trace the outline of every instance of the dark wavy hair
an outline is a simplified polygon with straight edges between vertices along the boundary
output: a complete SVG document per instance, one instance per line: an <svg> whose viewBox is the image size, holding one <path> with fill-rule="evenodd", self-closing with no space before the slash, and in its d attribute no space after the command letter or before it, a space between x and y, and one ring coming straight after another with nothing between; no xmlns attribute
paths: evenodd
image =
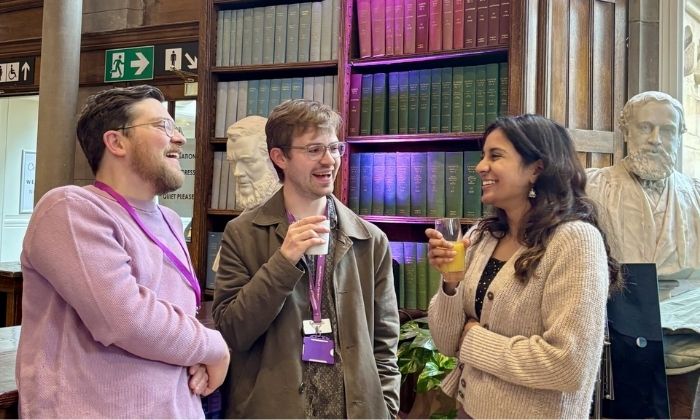
<svg viewBox="0 0 700 420"><path fill-rule="evenodd" d="M604 232L600 229L598 213L594 203L585 195L586 175L584 169L577 158L573 143L566 129L554 122L539 115L528 114L514 117L500 117L485 130L484 139L495 130L501 130L520 155L525 166L541 160L544 166L533 187L536 192L536 198L529 198L532 207L524 216L522 228L517 239L520 243L529 248L515 261L515 274L519 280L525 282L533 274L545 252L547 244L559 225L571 221L582 221L590 223L598 229L602 235L607 255L611 294L620 290L622 286L619 263L611 257L608 243ZM509 228L505 211L495 208L495 215L482 219L477 228L477 243L487 231L496 238L504 237Z"/></svg>

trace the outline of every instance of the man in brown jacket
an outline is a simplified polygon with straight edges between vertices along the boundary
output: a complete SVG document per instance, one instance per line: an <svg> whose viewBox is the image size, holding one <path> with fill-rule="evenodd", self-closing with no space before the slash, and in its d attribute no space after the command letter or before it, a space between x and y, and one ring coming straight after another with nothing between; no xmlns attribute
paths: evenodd
<svg viewBox="0 0 700 420"><path fill-rule="evenodd" d="M399 322L388 241L383 231L358 217L332 195L334 183L346 145L336 138L341 117L328 106L310 100L291 100L273 109L266 126L268 151L284 187L260 206L242 214L227 224L223 239L213 307L214 321L232 350L231 365L224 396L226 417L307 418L393 418L397 415L400 378L396 355L399 332Z"/></svg>

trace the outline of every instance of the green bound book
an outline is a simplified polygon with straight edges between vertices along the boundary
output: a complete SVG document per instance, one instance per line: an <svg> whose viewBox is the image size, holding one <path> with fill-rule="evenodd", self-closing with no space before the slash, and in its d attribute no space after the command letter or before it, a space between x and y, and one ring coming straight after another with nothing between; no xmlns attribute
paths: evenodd
<svg viewBox="0 0 700 420"><path fill-rule="evenodd" d="M252 64L257 65L262 64L263 46L263 41L264 37L263 33L264 29L264 7L257 7L253 9L253 18L252 41Z"/></svg>
<svg viewBox="0 0 700 420"><path fill-rule="evenodd" d="M464 210L464 217L471 218L479 218L482 216L481 207L481 179L476 170L476 166L481 159L481 152L477 151L464 151Z"/></svg>
<svg viewBox="0 0 700 420"><path fill-rule="evenodd" d="M405 306L405 268L404 247L403 242L396 242L392 241L389 245L390 245L390 251L392 255L392 259L399 264L399 274L398 279L395 279L395 284L399 284L398 290L396 290L397 296L398 307L402 310Z"/></svg>
<svg viewBox="0 0 700 420"><path fill-rule="evenodd" d="M258 115L260 115L267 118L269 114L270 108L269 110L270 96L271 80L267 79L259 80L258 101L258 110L257 108Z"/></svg>
<svg viewBox="0 0 700 420"><path fill-rule="evenodd" d="M284 78L286 79L281 79L280 94L280 103L281 103L292 98L292 79L288 78Z"/></svg>
<svg viewBox="0 0 700 420"><path fill-rule="evenodd" d="M389 216L396 216L396 153L385 153L385 169L384 192L384 215Z"/></svg>
<svg viewBox="0 0 700 420"><path fill-rule="evenodd" d="M360 179L361 157L361 153L351 153L349 159L350 163L349 172L349 183L348 206L351 210L357 214L359 214L360 204Z"/></svg>
<svg viewBox="0 0 700 420"><path fill-rule="evenodd" d="M409 82L408 89L409 96L408 97L408 106L407 129L408 134L414 134L418 133L419 109L419 95L420 75L420 71L408 71L409 76L408 81Z"/></svg>
<svg viewBox="0 0 700 420"><path fill-rule="evenodd" d="M287 62L286 61L287 31L287 18L289 13L287 4L275 5L275 27L274 48L273 61L275 64Z"/></svg>
<svg viewBox="0 0 700 420"><path fill-rule="evenodd" d="M376 73L373 77L372 113L371 130L372 135L379 135L386 134L387 106L387 77L386 73Z"/></svg>
<svg viewBox="0 0 700 420"><path fill-rule="evenodd" d="M430 107L430 133L439 133L441 125L441 110L442 88L442 68L431 69Z"/></svg>
<svg viewBox="0 0 700 420"><path fill-rule="evenodd" d="M405 309L417 309L417 285L416 244L415 242L403 242L405 269Z"/></svg>
<svg viewBox="0 0 700 420"><path fill-rule="evenodd" d="M411 205L411 216L418 217L425 217L427 214L427 153L423 152L410 152L411 164L411 193L410 197Z"/></svg>
<svg viewBox="0 0 700 420"><path fill-rule="evenodd" d="M468 67L463 67L463 131L466 132L471 133L475 132L475 80L476 70L474 66L470 66Z"/></svg>
<svg viewBox="0 0 700 420"><path fill-rule="evenodd" d="M445 189L445 152L427 152L427 217L445 217L446 200Z"/></svg>
<svg viewBox="0 0 700 420"><path fill-rule="evenodd" d="M399 98L398 107L398 134L407 134L409 125L409 73L406 71L398 73L398 100Z"/></svg>
<svg viewBox="0 0 700 420"><path fill-rule="evenodd" d="M429 70L419 70L419 81L418 92L419 96L418 109L418 133L427 133L430 131L431 91L431 71Z"/></svg>
<svg viewBox="0 0 700 420"><path fill-rule="evenodd" d="M509 83L508 68L508 62L503 62L499 64L499 109L498 113L500 117L501 116L508 115L508 87Z"/></svg>
<svg viewBox="0 0 700 420"><path fill-rule="evenodd" d="M407 217L411 215L411 203L410 199L411 195L411 160L409 152L396 152L396 212L397 216L402 216Z"/></svg>
<svg viewBox="0 0 700 420"><path fill-rule="evenodd" d="M440 114L440 131L444 133L450 132L452 127L452 96L453 94L452 90L453 72L451 67L446 67L442 69L441 107Z"/></svg>
<svg viewBox="0 0 700 420"><path fill-rule="evenodd" d="M304 3L300 3L299 22L298 56L298 62L306 62L310 61L311 28L312 16L312 2L306 2Z"/></svg>
<svg viewBox="0 0 700 420"><path fill-rule="evenodd" d="M264 26L263 31L262 54L262 64L272 64L274 60L275 36L275 24L276 6L266 6L264 9Z"/></svg>
<svg viewBox="0 0 700 420"><path fill-rule="evenodd" d="M385 153L374 153L373 156L372 179L372 194L371 215L384 215L384 209L385 171Z"/></svg>
<svg viewBox="0 0 700 420"><path fill-rule="evenodd" d="M388 106L388 134L399 134L399 72L391 72L388 76L388 92L389 90L388 99L389 99Z"/></svg>
<svg viewBox="0 0 700 420"><path fill-rule="evenodd" d="M249 80L248 83L247 106L247 115L260 115L258 112L258 96L260 80Z"/></svg>
<svg viewBox="0 0 700 420"><path fill-rule="evenodd" d="M463 194L464 190L463 179L464 175L463 152L445 152L445 208L446 217L454 217L459 218L463 216Z"/></svg>
<svg viewBox="0 0 700 420"><path fill-rule="evenodd" d="M427 310L428 306L428 260L427 256L428 250L428 244L425 242L418 242L416 245L416 269L417 275L416 298L416 302L418 309Z"/></svg>
<svg viewBox="0 0 700 420"><path fill-rule="evenodd" d="M282 79L272 79L270 82L269 113L278 105L281 103L281 89Z"/></svg>
<svg viewBox="0 0 700 420"><path fill-rule="evenodd" d="M298 3L288 4L287 25L286 56L286 62L289 63L298 62L299 40L299 22L300 4Z"/></svg>
<svg viewBox="0 0 700 420"><path fill-rule="evenodd" d="M453 67L452 92L452 117L451 132L463 132L463 114L464 78L463 67Z"/></svg>
<svg viewBox="0 0 700 420"><path fill-rule="evenodd" d="M369 74L365 75L362 75L361 100L360 115L360 135L370 135L372 128L372 112L373 108L372 105L373 83L373 75Z"/></svg>
<svg viewBox="0 0 700 420"><path fill-rule="evenodd" d="M372 210L373 190L373 171L374 153L360 153L360 208L359 215L370 215Z"/></svg>
<svg viewBox="0 0 700 420"><path fill-rule="evenodd" d="M242 65L252 65L253 45L253 34L254 16L253 9L249 8L250 9L243 9L243 21L242 44Z"/></svg>
<svg viewBox="0 0 700 420"><path fill-rule="evenodd" d="M486 127L486 65L475 66L475 131L480 133L484 131Z"/></svg>
<svg viewBox="0 0 700 420"><path fill-rule="evenodd" d="M302 99L303 97L303 89L304 85L302 77L295 77L297 78L292 78L291 87L291 98L294 99Z"/></svg>
<svg viewBox="0 0 700 420"><path fill-rule="evenodd" d="M499 98L499 63L486 64L486 105L485 110L486 126L495 121L498 116Z"/></svg>

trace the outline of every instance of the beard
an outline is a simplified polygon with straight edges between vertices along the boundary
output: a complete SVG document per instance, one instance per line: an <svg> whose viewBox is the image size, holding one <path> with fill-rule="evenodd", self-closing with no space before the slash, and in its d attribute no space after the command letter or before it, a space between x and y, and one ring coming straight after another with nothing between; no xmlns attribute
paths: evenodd
<svg viewBox="0 0 700 420"><path fill-rule="evenodd" d="M180 170L172 167L162 159L167 159L164 154L172 151L165 152L161 159L143 148L139 148L135 154L130 167L144 180L153 184L156 195L161 195L172 192L178 189L183 185L185 177L184 173Z"/></svg>
<svg viewBox="0 0 700 420"><path fill-rule="evenodd" d="M658 147L655 154L643 149L634 152L625 157L623 161L627 169L642 179L655 181L665 179L670 176L674 169L675 165L675 154L670 154Z"/></svg>
<svg viewBox="0 0 700 420"><path fill-rule="evenodd" d="M263 179L256 181L253 185L253 192L244 194L240 191L240 188L236 188L236 209L245 210L256 206L260 204L276 192L281 186L275 173L268 173Z"/></svg>

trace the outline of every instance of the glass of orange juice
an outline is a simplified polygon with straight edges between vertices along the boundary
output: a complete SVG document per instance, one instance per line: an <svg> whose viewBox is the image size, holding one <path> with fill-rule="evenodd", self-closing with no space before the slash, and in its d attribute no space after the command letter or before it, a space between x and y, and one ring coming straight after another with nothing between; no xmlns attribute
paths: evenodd
<svg viewBox="0 0 700 420"><path fill-rule="evenodd" d="M456 254L451 262L444 264L440 267L440 271L444 273L463 272L465 271L465 251L464 244L462 241L462 232L459 218L439 218L435 220L435 229L442 234L443 238L451 243Z"/></svg>

